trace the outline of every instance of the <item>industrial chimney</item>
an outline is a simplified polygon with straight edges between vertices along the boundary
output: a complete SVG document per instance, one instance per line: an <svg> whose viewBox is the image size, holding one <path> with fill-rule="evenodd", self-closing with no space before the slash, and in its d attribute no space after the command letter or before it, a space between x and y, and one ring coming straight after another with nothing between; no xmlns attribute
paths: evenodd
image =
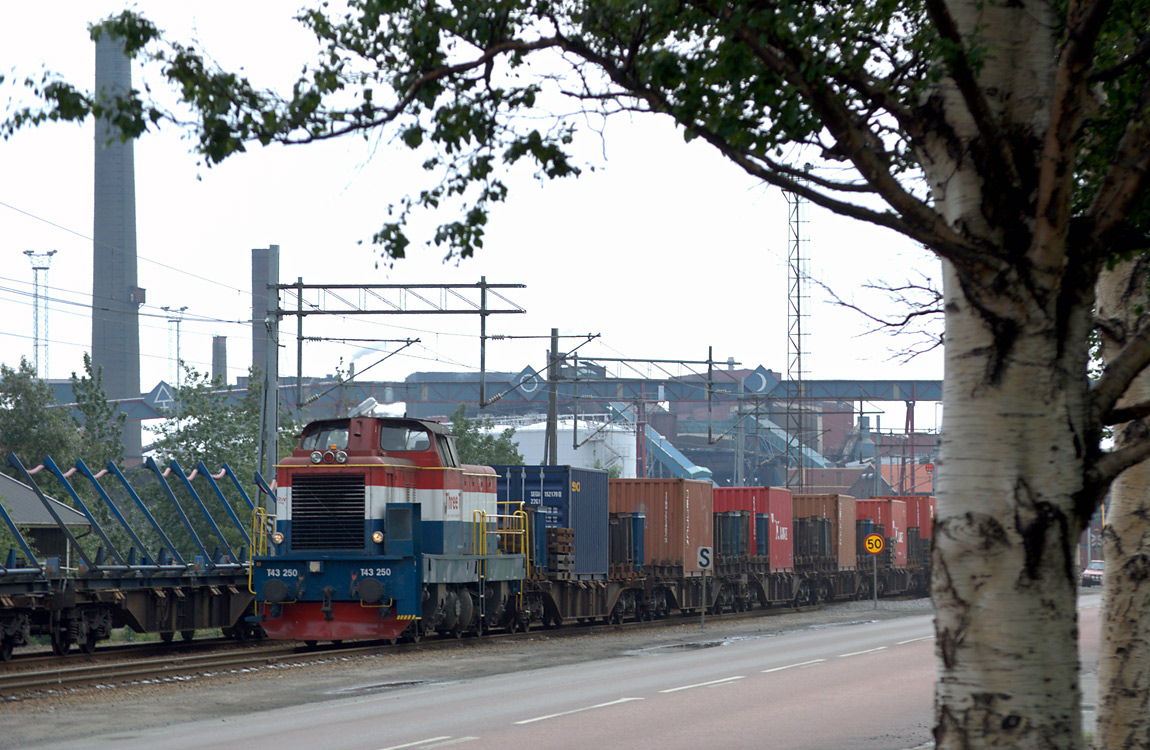
<svg viewBox="0 0 1150 750"><path fill-rule="evenodd" d="M140 399L139 306L144 303L144 290L137 286L137 258L135 212L133 142L121 139L105 120L97 119L95 133L94 230L92 325L92 359L95 372L102 372L103 385L109 400ZM110 97L132 90L130 63L120 40L104 35L96 42L95 91L97 97ZM129 421L124 425L123 440L126 465L133 465L141 461L141 423L129 413Z"/></svg>

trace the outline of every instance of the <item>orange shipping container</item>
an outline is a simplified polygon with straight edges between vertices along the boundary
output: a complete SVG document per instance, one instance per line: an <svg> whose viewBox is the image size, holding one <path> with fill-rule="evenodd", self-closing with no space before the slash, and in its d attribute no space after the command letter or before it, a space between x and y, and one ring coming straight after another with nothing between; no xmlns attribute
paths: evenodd
<svg viewBox="0 0 1150 750"><path fill-rule="evenodd" d="M816 516L829 519L832 525L831 536L837 564L840 570L855 569L857 561L856 538L856 515L855 500L852 496L834 494L812 495L803 495L797 494L792 497L794 518L805 518Z"/></svg>
<svg viewBox="0 0 1150 750"><path fill-rule="evenodd" d="M645 565L681 567L686 574L701 574L697 561L698 547L712 545L713 484L709 482L683 479L611 479L609 486L609 513L640 513L645 515Z"/></svg>

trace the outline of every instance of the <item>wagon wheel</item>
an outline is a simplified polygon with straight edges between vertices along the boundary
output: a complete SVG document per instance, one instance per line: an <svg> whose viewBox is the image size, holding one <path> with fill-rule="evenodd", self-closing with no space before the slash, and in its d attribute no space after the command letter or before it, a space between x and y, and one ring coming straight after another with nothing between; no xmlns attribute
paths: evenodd
<svg viewBox="0 0 1150 750"><path fill-rule="evenodd" d="M194 639L195 631L194 629L186 629L180 631L181 639L185 642L190 642Z"/></svg>
<svg viewBox="0 0 1150 750"><path fill-rule="evenodd" d="M165 632L161 632L160 635L161 641L166 644L172 643L175 633L170 631Z"/></svg>
<svg viewBox="0 0 1150 750"><path fill-rule="evenodd" d="M0 662L6 662L10 661L13 655L14 647L14 642L12 638L8 637L0 636Z"/></svg>
<svg viewBox="0 0 1150 750"><path fill-rule="evenodd" d="M86 654L91 654L95 651L98 641L98 637L94 632L89 632L87 636L78 643L81 651Z"/></svg>
<svg viewBox="0 0 1150 750"><path fill-rule="evenodd" d="M55 655L60 656L67 654L70 649L72 643L69 637L66 633L61 633L58 631L52 634L51 639L52 650Z"/></svg>

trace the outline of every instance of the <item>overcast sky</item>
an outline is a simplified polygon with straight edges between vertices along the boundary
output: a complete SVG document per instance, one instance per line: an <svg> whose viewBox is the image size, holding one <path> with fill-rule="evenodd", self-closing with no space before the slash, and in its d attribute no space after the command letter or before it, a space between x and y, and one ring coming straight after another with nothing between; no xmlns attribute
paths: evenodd
<svg viewBox="0 0 1150 750"><path fill-rule="evenodd" d="M613 120L602 138L588 133L579 142L581 159L597 168L577 179L540 185L527 171L514 177L510 201L493 212L484 251L471 261L442 264L442 249L416 247L391 269L366 242L382 222L386 205L428 184L418 157L386 140L354 138L315 146L258 148L205 170L176 130L147 134L135 146L139 283L148 293L141 311L141 386L174 379L172 328L162 307L188 307L181 329L181 357L197 370L210 370L212 335L228 336L229 381L246 372L250 358L250 250L278 243L283 283L475 283L523 283L527 288L506 293L526 314L491 316L488 333L546 337L553 326L565 334L602 334L579 351L587 356L703 360L712 346L715 358L785 372L787 363L787 204L781 191L758 184L702 143L684 144L682 134L657 117ZM89 125L43 125L0 144L0 361L12 366L33 353L32 268L23 252L57 250L49 270L49 377L63 378L80 369L90 338L93 128ZM242 67L258 84L289 85L315 48L307 32L290 18L300 3L145 2L5 3L0 30L0 101L23 95L10 79L51 69L90 89L94 76L94 46L87 36L87 23L130 6L141 10L178 40L194 39L225 67ZM900 235L809 207L806 231L811 276L846 298L880 311L883 298L858 291L865 282L939 276L935 259ZM890 358L903 344L885 335L860 336L871 325L855 312L836 307L813 282L808 287L804 368L813 379L941 379L940 351L905 363ZM304 336L422 339L420 344L372 369L370 379L398 379L420 370L479 370L478 317L408 316L374 321L308 318ZM380 358L385 345L310 343L304 345L303 374L322 377L354 358L360 371ZM543 338L488 343L488 368L499 372L544 367ZM280 366L283 373L296 372L294 320L287 320ZM160 84L157 75L136 67L133 84ZM916 414L919 426L932 424L935 409L925 403Z"/></svg>

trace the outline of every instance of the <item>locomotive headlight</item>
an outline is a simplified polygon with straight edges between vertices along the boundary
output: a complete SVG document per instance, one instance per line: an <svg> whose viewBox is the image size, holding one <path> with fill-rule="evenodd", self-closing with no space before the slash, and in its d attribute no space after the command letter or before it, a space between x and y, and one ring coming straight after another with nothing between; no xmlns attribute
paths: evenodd
<svg viewBox="0 0 1150 750"><path fill-rule="evenodd" d="M320 451L316 450L311 453L310 459L313 464L318 464L322 461L323 455Z"/></svg>
<svg viewBox="0 0 1150 750"><path fill-rule="evenodd" d="M273 542L277 545L282 544L284 540L284 536L281 532L275 531L271 536Z"/></svg>
<svg viewBox="0 0 1150 750"><path fill-rule="evenodd" d="M372 537L371 536L373 542L379 544L383 542L384 536L383 532L376 530L378 531L373 532Z"/></svg>
<svg viewBox="0 0 1150 750"><path fill-rule="evenodd" d="M342 450L336 452L335 457L336 462L340 464L346 463L347 459L347 454Z"/></svg>

